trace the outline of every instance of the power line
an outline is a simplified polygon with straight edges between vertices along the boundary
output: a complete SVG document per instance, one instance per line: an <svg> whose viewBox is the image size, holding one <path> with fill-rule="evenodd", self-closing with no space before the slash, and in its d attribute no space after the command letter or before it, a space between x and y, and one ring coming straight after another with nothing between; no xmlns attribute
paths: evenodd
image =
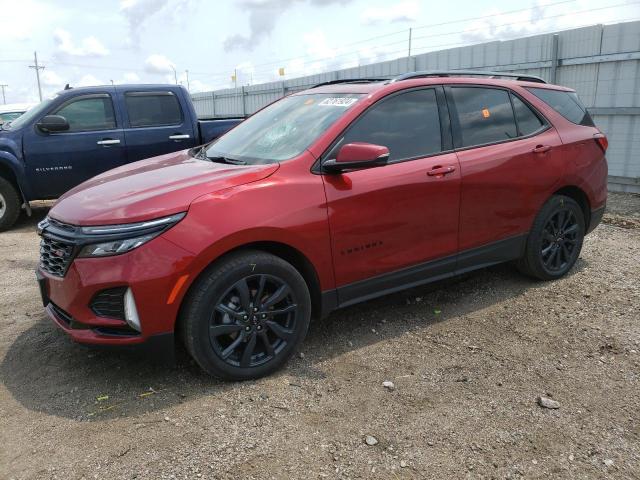
<svg viewBox="0 0 640 480"><path fill-rule="evenodd" d="M460 23L506 15L528 11L539 7L530 7L528 8L509 11L494 15L487 15L440 23L423 25L412 28L416 30L431 27ZM141 70L135 70L128 68L113 66L95 65L51 60L47 63L58 65L108 70L129 71L144 72ZM360 40L342 45L342 47L346 47L364 43L374 40L400 34L407 34L407 29L397 31ZM276 60L253 65L254 67L258 67L279 64L309 57L313 55L303 55L299 56ZM225 72L202 72L189 70L191 75L203 76L205 75L210 76L225 77L229 74ZM565 0L544 5L545 8L562 4L571 3L578 0ZM406 42L404 40L383 45L384 46ZM224 68L235 68L238 66L229 65ZM604 8L611 8L615 6L603 7ZM416 39L425 37L413 37ZM354 53L356 51L347 53Z"/></svg>
<svg viewBox="0 0 640 480"><path fill-rule="evenodd" d="M564 0L544 5L508 11L493 15L486 15L438 23L421 25L410 29L410 40L411 47L410 52L403 51L410 54L416 51L445 46L463 45L465 42L452 43L436 45L422 46L415 45L416 41L431 38L443 37L463 33L458 30L417 36L411 34L413 30L456 24L489 18L499 17L533 10L537 8L545 8L574 2L577 0ZM261 67L310 58L310 63L326 60L330 61L339 58L360 53L360 50L353 50L329 57L314 57L310 54L257 64L252 66L255 73L267 73L272 69L261 69L255 70L256 67ZM116 66L95 65L80 63L59 61L51 59L47 64L54 65L89 68L93 69L144 72L140 69L134 69ZM620 7L636 5L639 1L627 2L590 9L540 17L536 21L540 22L546 20L572 15L576 15ZM407 34L407 29L372 37L342 45L341 48L366 43L376 39L385 38L401 34ZM229 74L225 71L211 72L200 72L188 70L190 75L207 76L210 80L227 78ZM405 39L371 46L376 49L407 43L407 37ZM531 22L529 19L490 26L493 28L498 28ZM40 84L39 71L45 67L37 64L29 66L36 70L37 77L40 93ZM471 32L485 30L485 26L464 31ZM7 59L0 62L23 62L20 60ZM381 52L387 56L399 52ZM532 32L532 34L542 34L542 32ZM177 76L174 70L174 82ZM627 21L630 19L622 19L618 21ZM38 59L34 53L34 61Z"/></svg>
<svg viewBox="0 0 640 480"><path fill-rule="evenodd" d="M424 47L417 47L413 45L414 41L427 38L435 38L462 33L458 31L451 31L447 32L420 36L419 37L413 36L411 40L412 44L411 51L422 50L429 48L469 44L469 42L462 42L446 44L432 45ZM572 15L576 15L623 6L630 6L640 3L640 1L624 3L591 9L587 9L580 11L561 14L546 17L542 17L538 20L540 21ZM523 21L511 22L493 26L493 28L500 28L530 22L528 19ZM376 48L381 48L394 45L402 44L406 44L407 40L400 40L376 46ZM359 53L357 51L351 51L332 56L330 60ZM484 27L467 30L465 32L471 32L485 30L485 26ZM255 73L264 73L268 70L261 70ZM534 32L533 35L543 34L543 32ZM628 21L629 19L624 18L617 21ZM311 62L322 60L320 57ZM575 26L571 28L581 28L581 26ZM584 26L593 25L590 22ZM551 31L556 31L559 29L555 28ZM394 51L393 53L398 53Z"/></svg>
<svg viewBox="0 0 640 480"><path fill-rule="evenodd" d="M486 15L475 17L469 17L464 19L432 24L425 24L415 27L411 27L415 30L454 24L502 16L516 13L520 13L532 10L540 7L531 7L509 11L493 15ZM394 35L407 34L407 29L404 29L393 32L376 36L345 44L341 47L347 47L368 42L372 40L389 37ZM271 65L305 58L312 55L302 55L295 57L287 58L254 65L256 67ZM540 6L545 8L553 6L575 2L576 0L564 0ZM400 42L393 42L396 43L403 43L407 40L403 40ZM200 74L204 75L205 73L196 72ZM229 66L226 68L233 68L235 67Z"/></svg>
<svg viewBox="0 0 640 480"><path fill-rule="evenodd" d="M38 89L39 97L40 102L42 102L42 95L39 70L44 70L45 66L40 66L38 65L37 52L34 51L34 65L30 65L29 68L31 68L35 69L37 80Z"/></svg>

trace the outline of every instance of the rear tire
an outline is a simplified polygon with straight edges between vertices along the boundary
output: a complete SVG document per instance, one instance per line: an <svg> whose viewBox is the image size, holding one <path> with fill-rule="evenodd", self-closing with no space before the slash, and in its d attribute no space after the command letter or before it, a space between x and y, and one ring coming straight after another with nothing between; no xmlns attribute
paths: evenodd
<svg viewBox="0 0 640 480"><path fill-rule="evenodd" d="M580 254L585 233L585 224L584 215L581 208L572 198L561 195L554 195L543 206L534 221L526 242L525 254L517 263L519 270L525 274L541 280L554 280L562 277L572 268Z"/></svg>
<svg viewBox="0 0 640 480"><path fill-rule="evenodd" d="M0 177L0 232L8 229L14 225L19 216L21 207L21 201L19 193L13 185L4 178Z"/></svg>
<svg viewBox="0 0 640 480"><path fill-rule="evenodd" d="M258 378L272 373L281 367L295 351L306 335L310 323L311 309L310 295L305 280L294 267L279 257L260 251L245 251L233 254L212 265L192 287L185 301L180 320L184 342L188 351L201 368L213 376L227 380L244 380Z"/></svg>

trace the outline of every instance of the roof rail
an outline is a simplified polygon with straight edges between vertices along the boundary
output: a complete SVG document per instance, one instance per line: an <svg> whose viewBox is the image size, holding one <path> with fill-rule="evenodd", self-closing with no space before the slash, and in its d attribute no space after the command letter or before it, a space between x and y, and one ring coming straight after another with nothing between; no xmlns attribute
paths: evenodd
<svg viewBox="0 0 640 480"><path fill-rule="evenodd" d="M337 84L348 83L371 83L375 82L388 81L392 79L388 78L364 78L342 79L329 81L320 83L315 85L310 88L316 88L322 86Z"/></svg>
<svg viewBox="0 0 640 480"><path fill-rule="evenodd" d="M537 76L525 74L498 72L470 70L451 70L447 71L433 70L429 70L425 71L419 71L402 74L393 78L390 82L395 82L405 80L418 78L433 77L466 76L487 76L491 78L505 77L517 80L539 83L547 83L545 80Z"/></svg>

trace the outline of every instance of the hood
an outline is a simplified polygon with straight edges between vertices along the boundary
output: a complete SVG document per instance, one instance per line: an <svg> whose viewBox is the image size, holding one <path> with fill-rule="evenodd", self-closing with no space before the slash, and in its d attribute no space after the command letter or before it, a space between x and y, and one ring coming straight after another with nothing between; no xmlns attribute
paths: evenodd
<svg viewBox="0 0 640 480"><path fill-rule="evenodd" d="M136 222L173 214L187 210L191 202L202 195L253 182L267 177L278 169L278 164L246 166L229 165L196 159L190 156L186 150L133 163L114 169L92 178L64 194L56 203L50 212L50 216L62 222L77 225L101 225Z"/></svg>

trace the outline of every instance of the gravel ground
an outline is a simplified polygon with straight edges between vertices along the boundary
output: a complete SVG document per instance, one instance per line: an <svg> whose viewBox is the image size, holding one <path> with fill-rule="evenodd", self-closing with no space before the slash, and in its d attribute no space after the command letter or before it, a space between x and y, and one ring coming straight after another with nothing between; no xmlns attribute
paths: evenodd
<svg viewBox="0 0 640 480"><path fill-rule="evenodd" d="M605 223L586 239L583 253L572 273L558 282L542 283L524 278L508 265L486 269L453 281L415 289L339 311L313 326L300 354L279 374L257 381L232 384L210 380L182 355L176 367L161 366L135 353L91 349L72 343L44 317L34 277L38 246L34 224L46 214L46 205L38 207L34 219L23 219L15 230L0 234L0 470L0 478L116 479L217 478L640 478L640 212L640 196L612 195ZM559 403L558 409L542 408L537 402L539 395Z"/></svg>

